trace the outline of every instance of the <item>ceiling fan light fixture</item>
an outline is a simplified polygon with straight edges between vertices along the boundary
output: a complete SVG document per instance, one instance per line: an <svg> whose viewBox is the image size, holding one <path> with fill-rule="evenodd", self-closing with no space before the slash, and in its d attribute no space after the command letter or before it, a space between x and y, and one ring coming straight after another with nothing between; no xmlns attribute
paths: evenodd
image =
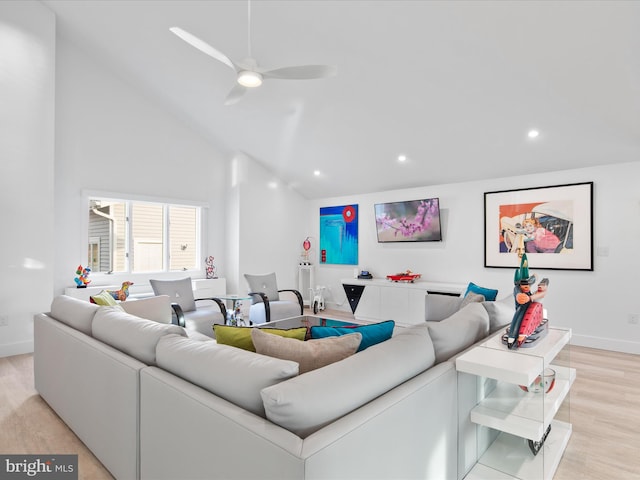
<svg viewBox="0 0 640 480"><path fill-rule="evenodd" d="M262 83L262 75L256 72L245 70L244 71L240 71L237 77L237 82L241 85L248 88L254 88L260 86Z"/></svg>

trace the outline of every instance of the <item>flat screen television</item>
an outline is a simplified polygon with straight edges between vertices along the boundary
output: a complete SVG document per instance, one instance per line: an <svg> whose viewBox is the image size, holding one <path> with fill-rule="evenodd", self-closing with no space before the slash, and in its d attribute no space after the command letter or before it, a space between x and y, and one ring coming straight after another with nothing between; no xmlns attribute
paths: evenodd
<svg viewBox="0 0 640 480"><path fill-rule="evenodd" d="M440 218L439 198L426 199L375 204L375 212L378 243L395 242L429 242L442 240Z"/></svg>

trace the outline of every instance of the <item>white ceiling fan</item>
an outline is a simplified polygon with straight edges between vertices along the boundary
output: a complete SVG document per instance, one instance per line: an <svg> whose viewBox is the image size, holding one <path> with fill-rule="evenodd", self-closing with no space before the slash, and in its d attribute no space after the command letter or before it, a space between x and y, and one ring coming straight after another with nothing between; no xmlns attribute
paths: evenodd
<svg viewBox="0 0 640 480"><path fill-rule="evenodd" d="M273 69L260 68L251 54L251 4L248 0L248 58L240 62L234 62L225 55L201 39L178 27L171 27L170 31L197 49L219 61L234 70L237 82L228 95L225 101L225 105L230 105L238 102L248 89L257 87L262 84L263 79L316 79L334 76L337 72L337 67L324 65L306 65L285 67Z"/></svg>

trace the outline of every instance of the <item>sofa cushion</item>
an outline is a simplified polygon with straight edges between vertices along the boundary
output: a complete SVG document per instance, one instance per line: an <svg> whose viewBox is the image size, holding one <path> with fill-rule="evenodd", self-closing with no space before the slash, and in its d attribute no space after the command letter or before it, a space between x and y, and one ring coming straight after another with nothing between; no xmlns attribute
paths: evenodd
<svg viewBox="0 0 640 480"><path fill-rule="evenodd" d="M465 296L471 292L478 294L483 295L487 301L493 301L497 298L498 290L494 289L491 289L483 287L477 285L472 282L470 282L465 293Z"/></svg>
<svg viewBox="0 0 640 480"><path fill-rule="evenodd" d="M404 329L390 339L340 361L289 380L263 389L261 393L267 418L277 424L303 438L388 391L432 366L434 362L434 352L427 325L421 324Z"/></svg>
<svg viewBox="0 0 640 480"><path fill-rule="evenodd" d="M463 300L463 296L455 296L440 294L427 294L425 297L425 321L440 321L450 316L459 310Z"/></svg>
<svg viewBox="0 0 640 480"><path fill-rule="evenodd" d="M467 305L471 303L480 303L485 301L485 299L484 295L475 293L473 292L468 292L462 299L459 308L460 309L464 308Z"/></svg>
<svg viewBox="0 0 640 480"><path fill-rule="evenodd" d="M159 323L168 324L172 323L172 310L170 298L166 295L161 295L135 300L131 299L120 304L123 310L130 314L146 319L155 321Z"/></svg>
<svg viewBox="0 0 640 480"><path fill-rule="evenodd" d="M449 317L439 322L426 322L434 346L436 363L439 363L448 359L470 346L474 343L488 335L489 331L489 316L482 304L476 303L471 303Z"/></svg>
<svg viewBox="0 0 640 480"><path fill-rule="evenodd" d="M100 307L87 301L83 301L66 295L59 295L52 300L50 315L57 320L79 331L88 335L92 335L92 324L94 316Z"/></svg>
<svg viewBox="0 0 640 480"><path fill-rule="evenodd" d="M491 302L482 302L482 304L486 310L489 316L490 328L490 333L494 333L503 327L510 324L515 313L515 302L513 296L509 296L499 300Z"/></svg>
<svg viewBox="0 0 640 480"><path fill-rule="evenodd" d="M231 346L254 352L256 351L252 338L252 331L257 327L239 327L215 324L213 327L217 343ZM297 328L287 329L265 328L269 333L283 337L292 338L299 340L304 340L307 333L307 327L299 327Z"/></svg>
<svg viewBox="0 0 640 480"><path fill-rule="evenodd" d="M95 338L139 360L148 365L156 365L156 344L161 337L170 334L186 336L184 329L176 325L161 324L154 321L143 319L111 307L100 307L95 315L92 327L92 333Z"/></svg>
<svg viewBox="0 0 640 480"><path fill-rule="evenodd" d="M299 364L299 373L302 374L344 359L354 354L357 350L362 339L362 334L354 333L342 336L322 338L314 340L302 341L291 338L286 338L266 333L269 329L260 330L256 328L250 333L257 353L281 359L294 361Z"/></svg>
<svg viewBox="0 0 640 480"><path fill-rule="evenodd" d="M311 338L314 339L324 338L332 336L338 336L350 334L357 332L362 334L362 340L358 349L359 352L371 346L385 341L391 338L396 323L392 320L382 322L373 324L339 327L311 326Z"/></svg>
<svg viewBox="0 0 640 480"><path fill-rule="evenodd" d="M156 350L158 366L227 400L257 415L264 417L264 409L260 393L261 389L298 375L298 363L261 355L211 341L198 341L174 335L168 335L159 340Z"/></svg>

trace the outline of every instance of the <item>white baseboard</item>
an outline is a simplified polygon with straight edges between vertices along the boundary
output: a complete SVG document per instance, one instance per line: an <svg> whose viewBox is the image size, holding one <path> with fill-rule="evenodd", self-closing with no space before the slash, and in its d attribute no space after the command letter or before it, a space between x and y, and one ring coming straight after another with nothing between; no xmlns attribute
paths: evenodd
<svg viewBox="0 0 640 480"><path fill-rule="evenodd" d="M614 339L573 334L571 340L571 344L574 345L619 352L623 353L640 354L640 342L636 342Z"/></svg>
<svg viewBox="0 0 640 480"><path fill-rule="evenodd" d="M10 344L0 344L0 357L6 357L28 353L32 353L34 350L34 344L33 340L29 340L31 341L27 341Z"/></svg>

